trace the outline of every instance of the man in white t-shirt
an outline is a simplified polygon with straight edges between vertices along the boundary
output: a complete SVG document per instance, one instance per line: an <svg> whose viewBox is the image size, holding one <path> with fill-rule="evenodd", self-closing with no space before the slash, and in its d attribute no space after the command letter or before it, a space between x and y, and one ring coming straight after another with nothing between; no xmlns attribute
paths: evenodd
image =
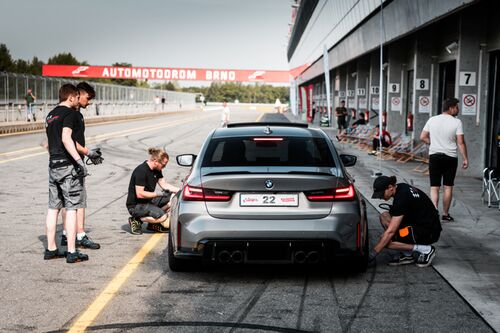
<svg viewBox="0 0 500 333"><path fill-rule="evenodd" d="M223 104L223 108L221 118L221 127L227 127L228 122L229 124L230 114L230 110L228 106L227 105L227 101L224 101Z"/></svg>
<svg viewBox="0 0 500 333"><path fill-rule="evenodd" d="M431 199L435 206L438 207L440 186L442 180L444 187L442 221L451 222L455 220L449 215L449 210L452 198L454 181L458 164L458 160L457 147L463 159L462 166L463 169L468 169L468 164L467 149L464 137L462 122L456 118L459 112L459 100L455 98L449 98L443 104L443 110L442 114L431 117L425 125L421 134L420 139L425 143L430 144L429 151L429 169L431 192Z"/></svg>

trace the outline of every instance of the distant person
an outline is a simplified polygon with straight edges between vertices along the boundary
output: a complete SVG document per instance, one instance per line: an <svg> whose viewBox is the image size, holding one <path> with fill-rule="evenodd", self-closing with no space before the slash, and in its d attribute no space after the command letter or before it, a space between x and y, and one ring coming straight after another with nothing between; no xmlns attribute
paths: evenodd
<svg viewBox="0 0 500 333"><path fill-rule="evenodd" d="M223 102L223 107L221 117L221 123L220 127L227 127L228 124L230 119L230 110L227 104L227 100Z"/></svg>
<svg viewBox="0 0 500 333"><path fill-rule="evenodd" d="M311 123L314 123L315 114L317 113L317 108L314 101L312 102L311 117Z"/></svg>
<svg viewBox="0 0 500 333"><path fill-rule="evenodd" d="M385 247L402 252L393 260L388 265L395 266L415 263L413 252L418 252L417 266L426 267L430 265L436 253L435 247L431 245L438 241L442 229L437 210L427 195L419 189L406 183L397 183L396 176L379 176L374 180L372 198L388 201L393 197L393 203L389 211L381 214L379 219L384 231L376 245L371 250L369 256L371 262Z"/></svg>
<svg viewBox="0 0 500 333"><path fill-rule="evenodd" d="M453 222L454 218L449 213L449 209L452 201L454 181L458 164L458 160L457 147L463 158L462 166L463 170L468 168L468 157L462 124L461 120L456 118L459 112L459 100L455 98L449 98L443 104L443 110L442 114L432 117L428 120L423 129L420 138L424 142L429 144L429 172L431 191L431 199L437 209L439 200L439 194L441 183L444 185L443 206L443 214L441 218L443 222Z"/></svg>
<svg viewBox="0 0 500 333"><path fill-rule="evenodd" d="M33 93L31 88L28 88L27 93L25 96L26 108L26 118L29 123L30 121L30 115L32 116L34 123L36 120L36 108L34 107L34 103L36 99L35 95Z"/></svg>
<svg viewBox="0 0 500 333"><path fill-rule="evenodd" d="M345 106L345 102L343 99L340 103L340 106L335 109L335 114L337 118L338 132L339 134L343 133L341 132L346 129L346 118L348 114L347 110Z"/></svg>
<svg viewBox="0 0 500 333"><path fill-rule="evenodd" d="M165 96L162 96L161 100L162 108L162 112L164 109L164 108L166 100Z"/></svg>
<svg viewBox="0 0 500 333"><path fill-rule="evenodd" d="M169 156L162 148L149 148L148 152L150 156L148 160L145 161L134 169L130 179L126 204L128 210L131 216L129 220L130 229L132 234L137 235L142 234L142 223L147 221L147 230L161 233L165 233L169 231L168 218L168 213L170 209L170 197L178 191L178 188L166 182L161 171L168 165ZM154 192L157 184L162 191L160 193Z"/></svg>
<svg viewBox="0 0 500 333"><path fill-rule="evenodd" d="M274 107L276 112L278 113L282 113L282 106L281 102L279 98L278 97L275 101Z"/></svg>
<svg viewBox="0 0 500 333"><path fill-rule="evenodd" d="M366 125L366 121L363 112L359 112L359 118L355 121L352 123L351 128L355 128L359 125Z"/></svg>
<svg viewBox="0 0 500 333"><path fill-rule="evenodd" d="M389 132L387 131L385 126L383 126L382 133L382 145L380 145L380 140L379 135L380 137L379 125L376 125L376 130L373 136L372 145L372 151L368 154L372 155L376 155L378 150L380 146L385 147L389 147L392 143L392 138Z"/></svg>
<svg viewBox="0 0 500 333"><path fill-rule="evenodd" d="M157 96L159 95L155 96L154 101L154 111L157 111L159 107L159 105L161 101L159 96Z"/></svg>
<svg viewBox="0 0 500 333"><path fill-rule="evenodd" d="M73 84L64 84L59 90L59 104L46 116L45 125L48 142L49 158L49 199L46 223L47 247L44 254L44 260L60 258L66 255L58 249L55 239L58 213L62 208L66 209L67 250L66 263L73 263L88 260L88 255L76 251L75 243L76 239L77 210L85 206L85 196L83 180L87 175L87 169L76 148L76 144L72 137L72 133L75 127L77 113L75 109L79 102L79 91Z"/></svg>

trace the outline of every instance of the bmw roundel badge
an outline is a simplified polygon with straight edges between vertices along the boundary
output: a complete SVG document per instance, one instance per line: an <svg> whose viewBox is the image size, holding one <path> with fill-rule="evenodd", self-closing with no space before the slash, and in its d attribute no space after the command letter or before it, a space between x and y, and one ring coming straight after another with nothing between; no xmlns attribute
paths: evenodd
<svg viewBox="0 0 500 333"><path fill-rule="evenodd" d="M271 189L274 185L272 180L266 180L265 182L265 186L267 189Z"/></svg>

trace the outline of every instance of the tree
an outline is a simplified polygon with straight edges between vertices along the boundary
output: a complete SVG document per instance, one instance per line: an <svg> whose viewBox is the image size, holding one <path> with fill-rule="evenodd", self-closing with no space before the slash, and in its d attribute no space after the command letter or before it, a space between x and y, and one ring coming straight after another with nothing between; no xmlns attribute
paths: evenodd
<svg viewBox="0 0 500 333"><path fill-rule="evenodd" d="M8 72L9 71L13 71L15 66L9 50L5 44L0 44L0 71L4 71Z"/></svg>
<svg viewBox="0 0 500 333"><path fill-rule="evenodd" d="M44 63L35 56L32 60L29 66L29 73L33 74L34 75L42 75L42 67Z"/></svg>
<svg viewBox="0 0 500 333"><path fill-rule="evenodd" d="M48 59L48 64L65 65L86 65L88 64L84 61L85 62L80 62L69 52L67 53L60 53Z"/></svg>

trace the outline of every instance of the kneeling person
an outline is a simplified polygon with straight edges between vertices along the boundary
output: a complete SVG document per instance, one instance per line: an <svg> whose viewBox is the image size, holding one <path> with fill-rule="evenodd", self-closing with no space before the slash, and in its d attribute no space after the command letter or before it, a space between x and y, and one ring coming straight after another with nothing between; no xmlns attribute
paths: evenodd
<svg viewBox="0 0 500 333"><path fill-rule="evenodd" d="M392 207L389 212L385 212L380 215L380 222L385 230L380 239L370 252L370 260L372 260L386 247L390 249L402 251L398 257L389 263L389 265L401 265L414 263L413 252L419 252L417 266L422 267L430 266L436 252L435 246L430 245L438 241L442 229L439 218L438 212L429 197L423 192L417 188L405 183L400 183L396 184L396 177L380 176L374 181L373 187L374 191L372 198L387 200L394 198Z"/></svg>
<svg viewBox="0 0 500 333"><path fill-rule="evenodd" d="M168 214L170 207L169 201L172 194L178 191L178 188L167 183L163 177L162 171L169 161L169 156L163 149L157 148L149 148L148 151L150 158L141 164L133 171L129 185L128 194L126 205L130 214L129 223L132 234L142 234L142 222L148 222L147 229L156 232L168 232ZM157 194L155 191L157 183L163 192Z"/></svg>

